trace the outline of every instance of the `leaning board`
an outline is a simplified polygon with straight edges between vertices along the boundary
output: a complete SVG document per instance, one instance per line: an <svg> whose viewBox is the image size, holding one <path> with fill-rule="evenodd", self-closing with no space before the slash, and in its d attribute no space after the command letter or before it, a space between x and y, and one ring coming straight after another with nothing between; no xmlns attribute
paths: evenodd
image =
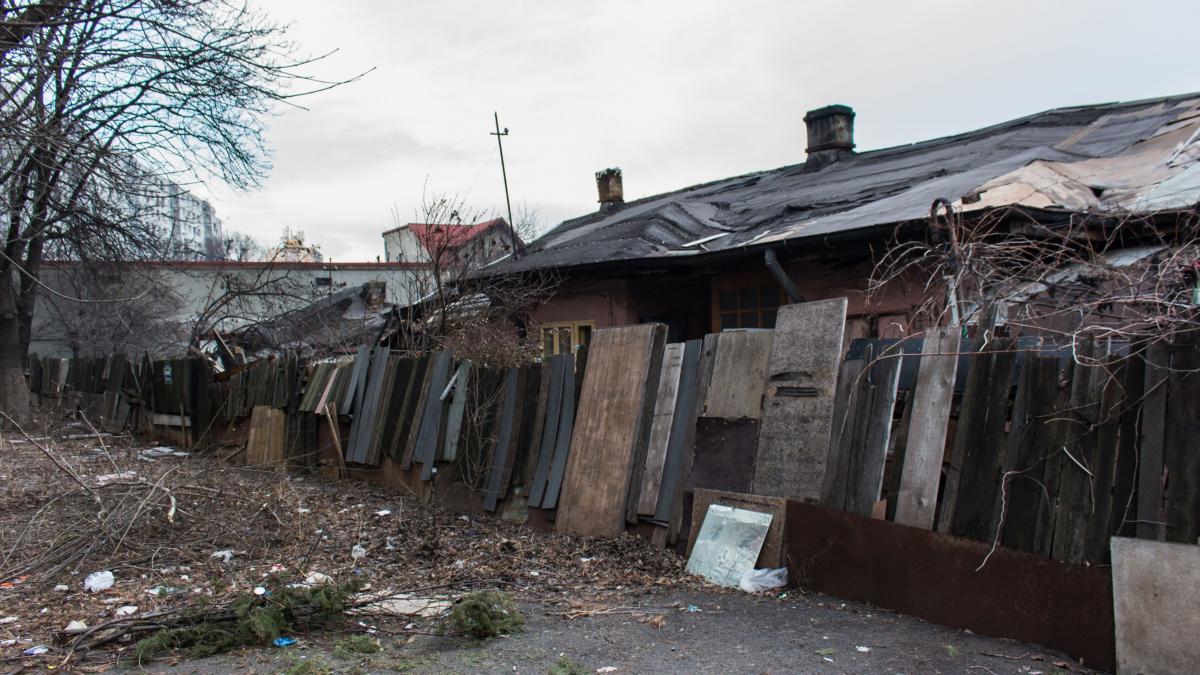
<svg viewBox="0 0 1200 675"><path fill-rule="evenodd" d="M597 330L589 347L589 363L584 377L556 521L557 531L588 536L616 537L624 531L631 484L640 488L654 400L664 346L665 328L661 323Z"/></svg>
<svg viewBox="0 0 1200 675"><path fill-rule="evenodd" d="M827 460L834 395L846 316L847 301L844 297L779 307L767 373L767 384L758 444L752 493L814 502L820 500Z"/></svg>

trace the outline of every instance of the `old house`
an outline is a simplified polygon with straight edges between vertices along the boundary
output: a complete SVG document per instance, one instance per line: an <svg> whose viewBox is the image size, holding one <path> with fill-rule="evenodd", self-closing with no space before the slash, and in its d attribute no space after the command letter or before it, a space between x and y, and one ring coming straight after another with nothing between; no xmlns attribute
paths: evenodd
<svg viewBox="0 0 1200 675"><path fill-rule="evenodd" d="M564 279L553 299L538 308L532 318L542 326L546 354L561 353L589 340L595 328L662 321L670 328L669 341L698 338L714 330L774 326L776 307L785 302L848 296L847 337L892 337L914 333L928 322L917 309L941 280L906 277L867 297L868 280L881 256L898 241L928 237L931 210L937 202L971 220L992 217L1001 231L1020 232L1035 226L1053 228L1087 219L1140 218L1165 222L1193 209L1200 192L1200 94L1189 94L1148 100L1055 109L957 135L890 148L855 152L854 111L840 104L811 111L804 117L808 141L806 161L788 166L719 180L625 202L620 170L598 172L599 210L561 223L521 252L519 259L496 265L504 274L554 270Z"/></svg>
<svg viewBox="0 0 1200 675"><path fill-rule="evenodd" d="M480 265L497 260L511 253L514 240L519 245L511 228L502 217L474 224L460 224L408 223L383 232L385 259L389 262L428 263L441 267Z"/></svg>

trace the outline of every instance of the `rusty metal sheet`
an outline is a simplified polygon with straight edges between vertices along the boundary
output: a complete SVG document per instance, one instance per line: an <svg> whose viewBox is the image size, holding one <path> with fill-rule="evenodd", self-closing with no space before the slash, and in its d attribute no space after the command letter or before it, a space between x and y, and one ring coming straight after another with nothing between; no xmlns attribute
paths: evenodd
<svg viewBox="0 0 1200 675"><path fill-rule="evenodd" d="M1112 581L1109 567L1067 564L1001 548L994 551L979 571L991 545L789 500L786 521L786 545L791 575L805 587L839 597L865 602L957 628L965 628L981 634L1037 643L1069 654L1090 667L1111 670L1115 665Z"/></svg>

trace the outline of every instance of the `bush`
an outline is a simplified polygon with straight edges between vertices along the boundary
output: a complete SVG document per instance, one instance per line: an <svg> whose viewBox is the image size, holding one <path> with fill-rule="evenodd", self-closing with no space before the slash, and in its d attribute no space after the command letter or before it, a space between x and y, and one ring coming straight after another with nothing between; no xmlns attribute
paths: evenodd
<svg viewBox="0 0 1200 675"><path fill-rule="evenodd" d="M476 639L488 639L519 632L523 627L524 620L513 601L507 595L494 591L477 591L467 595L453 607L445 620L444 629L448 632L458 633Z"/></svg>

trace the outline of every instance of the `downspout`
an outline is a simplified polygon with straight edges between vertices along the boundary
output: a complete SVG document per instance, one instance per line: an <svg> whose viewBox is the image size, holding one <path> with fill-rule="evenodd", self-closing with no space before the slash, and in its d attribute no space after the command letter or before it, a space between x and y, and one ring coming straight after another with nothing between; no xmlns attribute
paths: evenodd
<svg viewBox="0 0 1200 675"><path fill-rule="evenodd" d="M792 281L781 267L773 250L766 248L764 256L765 265L775 278L789 298L790 303L802 303L803 299Z"/></svg>

